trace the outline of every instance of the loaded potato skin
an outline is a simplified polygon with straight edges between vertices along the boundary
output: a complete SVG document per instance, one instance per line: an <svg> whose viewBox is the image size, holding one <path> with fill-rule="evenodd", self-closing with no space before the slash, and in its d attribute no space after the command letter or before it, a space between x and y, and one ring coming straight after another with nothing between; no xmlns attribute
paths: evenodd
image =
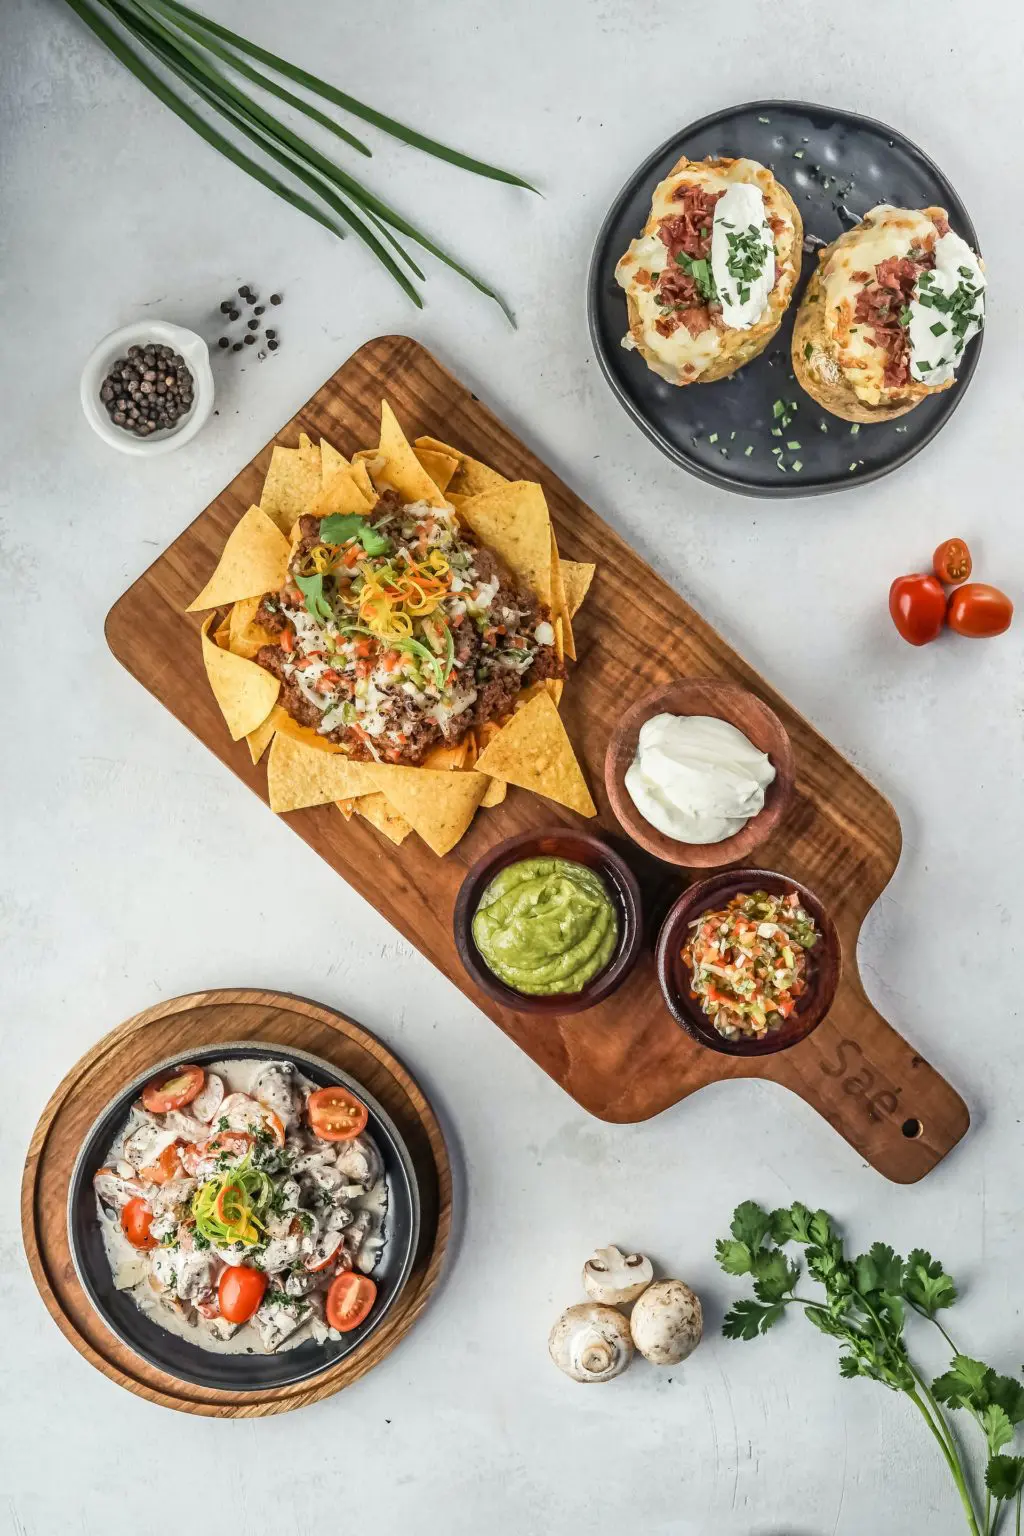
<svg viewBox="0 0 1024 1536"><path fill-rule="evenodd" d="M676 386L712 382L732 374L762 352L779 328L799 276L803 237L802 219L791 196L766 167L753 160L716 157L694 162L683 156L655 190L645 228L617 264L615 277L626 293L629 330L622 345L636 348L652 371Z"/></svg>
<svg viewBox="0 0 1024 1536"><path fill-rule="evenodd" d="M856 226L819 252L818 263L797 312L792 343L792 368L803 389L828 412L852 423L889 421L906 414L926 399L951 387L965 344L983 323L984 272L976 255L950 228L944 208L909 210L879 204Z"/></svg>

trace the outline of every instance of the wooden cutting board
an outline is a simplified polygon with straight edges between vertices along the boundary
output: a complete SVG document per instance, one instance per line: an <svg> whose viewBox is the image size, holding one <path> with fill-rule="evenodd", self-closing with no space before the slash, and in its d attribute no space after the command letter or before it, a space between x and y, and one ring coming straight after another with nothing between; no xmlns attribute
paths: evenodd
<svg viewBox="0 0 1024 1536"><path fill-rule="evenodd" d="M387 335L362 346L278 433L275 441L295 447L299 431L326 437L346 454L377 441L381 398L386 394L410 437L425 433L452 442L511 478L537 479L544 486L563 556L597 563L597 578L574 624L578 657L565 690L561 711L600 812L596 823L626 851L641 881L651 941L664 911L687 881L684 872L656 863L623 839L602 787L605 748L624 701L681 675L723 677L751 688L777 712L791 736L796 756L796 791L790 811L757 856L758 865L791 874L814 889L835 920L843 948L843 974L830 1016L806 1043L767 1058L738 1058L710 1052L686 1037L664 1008L649 951L623 988L593 1011L557 1019L506 1012L478 992L460 967L451 932L451 912L464 872L489 846L514 833L558 823L580 824L574 814L514 788L501 807L480 813L455 852L439 861L414 834L396 849L358 816L347 824L331 805L290 814L291 826L588 1111L608 1121L635 1122L657 1114L712 1081L739 1076L767 1077L811 1103L880 1173L901 1183L919 1180L964 1135L970 1119L964 1101L868 1002L858 974L856 950L860 925L895 870L901 845L899 822L891 805L759 676L587 506L415 340ZM264 800L266 766L251 766L245 742L232 743L204 675L199 646L200 616L183 612L215 566L228 532L259 495L273 446L270 442L112 608L105 627L111 650L128 670Z"/></svg>

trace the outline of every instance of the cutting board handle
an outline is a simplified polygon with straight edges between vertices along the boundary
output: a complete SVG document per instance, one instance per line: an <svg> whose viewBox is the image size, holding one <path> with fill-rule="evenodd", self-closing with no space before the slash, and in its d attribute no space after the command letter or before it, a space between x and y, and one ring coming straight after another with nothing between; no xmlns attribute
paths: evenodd
<svg viewBox="0 0 1024 1536"><path fill-rule="evenodd" d="M965 1134L971 1120L965 1102L938 1072L897 1033L867 999L858 975L847 973L830 1015L803 1044L760 1061L758 1074L785 1085L817 1110L878 1171L894 1182L911 1183L923 1178Z"/></svg>

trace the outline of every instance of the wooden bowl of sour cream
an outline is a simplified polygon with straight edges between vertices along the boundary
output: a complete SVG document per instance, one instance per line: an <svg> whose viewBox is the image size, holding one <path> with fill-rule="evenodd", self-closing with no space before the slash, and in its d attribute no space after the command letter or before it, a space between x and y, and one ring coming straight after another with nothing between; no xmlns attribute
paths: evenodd
<svg viewBox="0 0 1024 1536"><path fill-rule="evenodd" d="M688 868L716 868L744 860L776 830L792 801L795 773L793 748L784 726L772 710L748 690L739 685L714 678L685 678L662 686L639 698L624 714L610 739L605 758L605 784L611 807L624 830L640 847L665 862ZM715 840L687 840L685 828L698 826L702 837L715 832L717 823L726 822L712 804L719 788L726 800L725 761L719 774L711 763L705 772L690 775L686 790L679 784L673 792L680 802L687 801L689 789L693 791L693 803L679 805L679 836L670 835L643 816L627 786L627 775L637 756L641 730L647 722L660 715L723 721L740 733L758 754L766 754L775 776L764 790L763 806L732 833ZM671 811L662 820L674 820Z"/></svg>

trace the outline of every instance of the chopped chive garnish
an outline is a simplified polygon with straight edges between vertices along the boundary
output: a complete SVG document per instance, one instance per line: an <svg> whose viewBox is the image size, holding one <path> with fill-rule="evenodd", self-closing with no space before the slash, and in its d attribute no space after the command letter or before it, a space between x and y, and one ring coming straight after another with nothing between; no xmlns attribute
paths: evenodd
<svg viewBox="0 0 1024 1536"><path fill-rule="evenodd" d="M804 157L804 150L800 150L793 153L793 158L800 159Z"/></svg>
<svg viewBox="0 0 1024 1536"><path fill-rule="evenodd" d="M858 435L860 430L860 424L855 423L850 426L849 435L854 436Z"/></svg>
<svg viewBox="0 0 1024 1536"><path fill-rule="evenodd" d="M900 426L894 429L896 433L906 433L908 429L906 426Z"/></svg>
<svg viewBox="0 0 1024 1536"><path fill-rule="evenodd" d="M803 467L801 460L798 459L793 461L791 468L795 472L799 473Z"/></svg>
<svg viewBox="0 0 1024 1536"><path fill-rule="evenodd" d="M855 462L850 464L849 468L849 472L854 472L857 468L857 463Z"/></svg>
<svg viewBox="0 0 1024 1536"><path fill-rule="evenodd" d="M778 437L782 437L782 429L777 427L771 429L771 435Z"/></svg>
<svg viewBox="0 0 1024 1536"><path fill-rule="evenodd" d="M804 347L804 356L806 360L809 360L813 353L813 343L807 342Z"/></svg>
<svg viewBox="0 0 1024 1536"><path fill-rule="evenodd" d="M819 425L819 430L823 433L827 433L829 429L827 423L823 420Z"/></svg>
<svg viewBox="0 0 1024 1536"><path fill-rule="evenodd" d="M801 449L801 445L798 441L792 440L794 441L787 441L785 446L788 451L797 451Z"/></svg>
<svg viewBox="0 0 1024 1536"><path fill-rule="evenodd" d="M783 451L781 447L773 447L771 451L774 456L781 455Z"/></svg>
<svg viewBox="0 0 1024 1536"><path fill-rule="evenodd" d="M931 334L938 336L945 334L948 328L941 322L937 322L930 327Z"/></svg>
<svg viewBox="0 0 1024 1536"><path fill-rule="evenodd" d="M724 446L720 448L720 454L723 456L728 457L728 448Z"/></svg>
<svg viewBox="0 0 1024 1536"><path fill-rule="evenodd" d="M776 468L782 472L785 472L786 467L782 458L781 457L776 459Z"/></svg>
<svg viewBox="0 0 1024 1536"><path fill-rule="evenodd" d="M716 433L710 434L708 438L709 443L712 444L717 443L718 439L718 435L716 431Z"/></svg>
<svg viewBox="0 0 1024 1536"><path fill-rule="evenodd" d="M781 399L777 399L773 404L773 414L776 419L784 413L785 409L784 403Z"/></svg>
<svg viewBox="0 0 1024 1536"><path fill-rule="evenodd" d="M759 116L757 119L758 123L767 124L771 121L769 117Z"/></svg>
<svg viewBox="0 0 1024 1536"><path fill-rule="evenodd" d="M753 445L749 445L744 451L746 457L752 456L753 450Z"/></svg>

